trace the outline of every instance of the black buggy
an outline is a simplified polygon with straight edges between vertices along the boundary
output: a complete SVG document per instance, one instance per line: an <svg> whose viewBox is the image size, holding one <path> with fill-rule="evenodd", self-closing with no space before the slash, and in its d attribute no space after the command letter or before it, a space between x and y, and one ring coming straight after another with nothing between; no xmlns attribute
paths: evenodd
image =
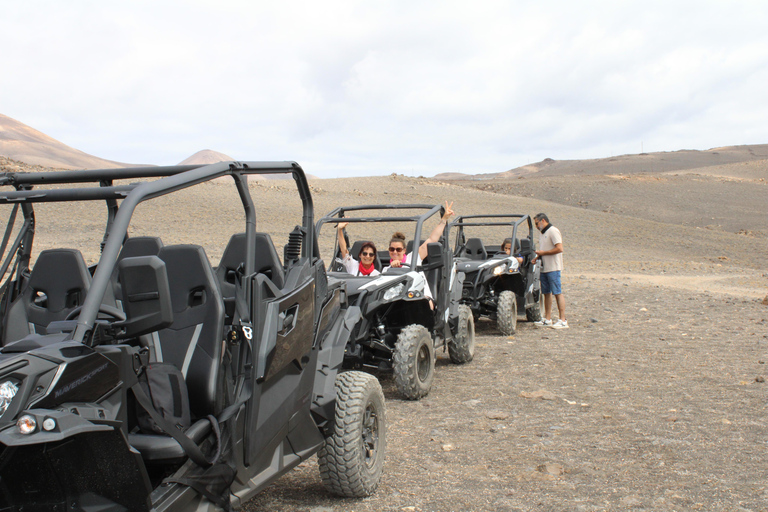
<svg viewBox="0 0 768 512"><path fill-rule="evenodd" d="M235 508L303 460L318 452L322 481L331 492L344 496L364 496L374 492L380 479L385 449L385 409L379 382L365 372L340 372L351 327L359 321L360 309L347 303L342 281L328 282L314 233L312 200L303 170L295 163L230 162L205 166L0 174L0 204L11 213L2 242L0 276L7 276L0 292L0 511L208 511ZM157 237L127 237L135 209L141 203L219 178L229 181L242 205L242 233L233 233L217 268L213 268L200 245L166 245ZM44 202L61 202L61 210L106 203L106 228L99 262L88 267L80 250L56 247L39 252L30 268L36 225L34 206ZM303 208L300 224L289 234L281 262L269 235L256 232L256 208L247 184L248 175L282 173L294 177Z"/></svg>
<svg viewBox="0 0 768 512"><path fill-rule="evenodd" d="M456 270L464 275L461 303L470 307L475 319L485 316L496 321L498 329L507 336L516 333L518 315L524 314L529 322L541 320L540 296L540 262L532 263L535 253L535 248L531 218L524 214L500 214L495 215L469 215L457 217L448 227L449 236L455 239L454 255L457 259ZM511 244L511 251L509 255L502 251L502 245L507 238ZM488 238L491 232L499 236L492 240ZM484 240L476 235L484 235Z"/></svg>
<svg viewBox="0 0 768 512"><path fill-rule="evenodd" d="M393 372L398 391L407 399L418 399L427 395L431 388L435 371L436 350L441 347L448 352L452 363L462 364L472 360L474 352L474 323L470 309L459 303L462 285L455 272L452 251L443 241L428 244L428 254L419 265L416 255L423 240L425 223L442 215L445 210L441 205L408 204L404 205L368 205L337 208L317 222L318 235L324 224L350 223L350 228L380 223L388 224L407 223L414 227L413 239L406 243L406 253L414 253L410 263L400 268L385 268L391 263L388 250L379 250L375 259L376 268L385 272L375 277L355 277L347 273L341 263L338 243L334 242L333 252L336 256L329 265L329 281L345 281L348 300L361 310L362 316L352 330L344 357L344 368L389 371ZM357 255L362 244L374 237L346 242L352 256ZM427 286L432 291L432 308L426 293Z"/></svg>

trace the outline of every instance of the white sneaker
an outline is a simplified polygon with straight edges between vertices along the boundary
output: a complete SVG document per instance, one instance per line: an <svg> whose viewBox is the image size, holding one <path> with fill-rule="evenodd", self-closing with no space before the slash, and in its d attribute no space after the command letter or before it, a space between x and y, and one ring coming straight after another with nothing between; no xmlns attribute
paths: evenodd
<svg viewBox="0 0 768 512"><path fill-rule="evenodd" d="M567 320L562 320L558 319L555 323L551 325L552 328L557 329L564 329L569 328L569 326Z"/></svg>
<svg viewBox="0 0 768 512"><path fill-rule="evenodd" d="M538 327L552 327L553 323L551 319L547 319L542 317L542 319L538 321L534 322L534 325Z"/></svg>

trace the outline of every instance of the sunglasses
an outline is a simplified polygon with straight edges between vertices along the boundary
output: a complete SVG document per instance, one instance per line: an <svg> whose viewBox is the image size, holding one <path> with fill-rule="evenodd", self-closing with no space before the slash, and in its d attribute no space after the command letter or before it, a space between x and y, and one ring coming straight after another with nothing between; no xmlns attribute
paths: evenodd
<svg viewBox="0 0 768 512"><path fill-rule="evenodd" d="M376 254L372 252L361 252L360 254L363 256L368 256L372 257Z"/></svg>
<svg viewBox="0 0 768 512"><path fill-rule="evenodd" d="M404 248L400 247L389 247L389 252L395 252L399 253L404 251Z"/></svg>

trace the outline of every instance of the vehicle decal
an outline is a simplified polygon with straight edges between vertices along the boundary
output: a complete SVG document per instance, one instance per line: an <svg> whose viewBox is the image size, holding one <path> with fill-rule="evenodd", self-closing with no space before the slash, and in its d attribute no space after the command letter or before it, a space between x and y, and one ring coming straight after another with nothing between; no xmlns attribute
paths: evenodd
<svg viewBox="0 0 768 512"><path fill-rule="evenodd" d="M359 288L361 290L376 287L382 286L397 280L403 277L401 274L397 276L381 276L364 285Z"/></svg>

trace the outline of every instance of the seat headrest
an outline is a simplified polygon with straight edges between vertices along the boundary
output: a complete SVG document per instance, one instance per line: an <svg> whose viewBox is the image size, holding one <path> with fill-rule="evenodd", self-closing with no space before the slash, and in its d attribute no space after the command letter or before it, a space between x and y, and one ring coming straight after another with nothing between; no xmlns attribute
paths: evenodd
<svg viewBox="0 0 768 512"><path fill-rule="evenodd" d="M215 280L211 266L203 248L197 245L173 245L161 247L158 256L165 262L171 293L171 299L175 315L204 304L210 297L216 287Z"/></svg>
<svg viewBox="0 0 768 512"><path fill-rule="evenodd" d="M126 239L118 257L118 261L129 257L144 256L148 256L157 255L164 244L159 237L143 236L138 237L133 237Z"/></svg>
<svg viewBox="0 0 768 512"><path fill-rule="evenodd" d="M30 274L29 287L36 292L42 292L47 296L46 309L52 312L57 312L80 305L91 284L91 277L81 252L74 249L49 249L40 253Z"/></svg>

